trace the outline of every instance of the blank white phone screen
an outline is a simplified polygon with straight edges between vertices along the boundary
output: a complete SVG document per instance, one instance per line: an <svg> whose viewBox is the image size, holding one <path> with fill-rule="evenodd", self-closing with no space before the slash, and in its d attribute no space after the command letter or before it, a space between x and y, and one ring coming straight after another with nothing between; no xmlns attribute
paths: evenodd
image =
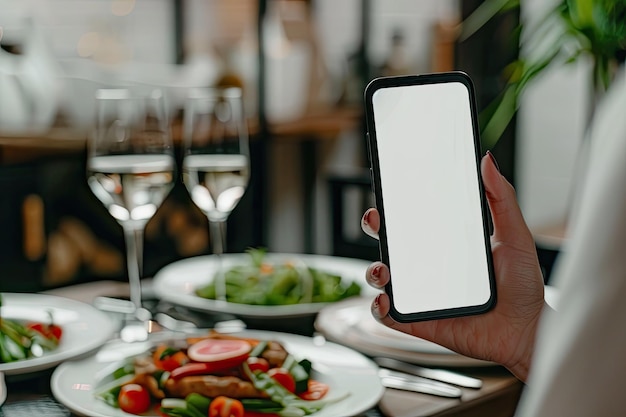
<svg viewBox="0 0 626 417"><path fill-rule="evenodd" d="M404 314L483 305L490 299L490 285L484 233L469 92L466 86L459 82L442 83L382 88L373 94L373 109L376 132L380 175L394 304L397 310Z"/></svg>

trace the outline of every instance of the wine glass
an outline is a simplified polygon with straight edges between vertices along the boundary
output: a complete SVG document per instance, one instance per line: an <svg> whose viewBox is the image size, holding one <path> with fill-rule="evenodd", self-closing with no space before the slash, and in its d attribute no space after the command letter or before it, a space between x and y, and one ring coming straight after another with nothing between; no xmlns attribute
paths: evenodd
<svg viewBox="0 0 626 417"><path fill-rule="evenodd" d="M197 89L191 91L185 106L183 131L184 137L183 181L193 201L208 218L212 247L218 263L215 279L216 301L226 301L226 291L221 262L221 255L226 251L226 221L244 194L248 184L250 173L250 164L247 126L243 108L242 90L236 86L227 88Z"/></svg>
<svg viewBox="0 0 626 417"><path fill-rule="evenodd" d="M122 227L125 240L127 256L127 268L130 290L130 300L134 306L133 318L128 320L121 333L121 337L126 340L140 340L148 337L145 323L149 318L149 314L142 306L141 286L143 249L143 234L145 226L155 213L173 186L175 167L175 160L162 91L154 90L144 95L137 95L129 89L101 89L96 92L96 116L95 125L88 144L87 167L87 181L92 191Z"/></svg>

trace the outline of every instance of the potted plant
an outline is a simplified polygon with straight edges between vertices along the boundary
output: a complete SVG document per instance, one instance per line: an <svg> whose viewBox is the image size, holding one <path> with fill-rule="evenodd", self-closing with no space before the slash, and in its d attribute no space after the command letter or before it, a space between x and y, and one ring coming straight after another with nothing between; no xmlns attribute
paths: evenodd
<svg viewBox="0 0 626 417"><path fill-rule="evenodd" d="M482 139L488 148L493 147L519 108L520 98L527 86L547 69L557 65L566 65L574 63L583 58L591 59L593 67L591 83L594 99L589 110L591 118L597 100L610 86L617 67L624 61L626 50L626 0L557 0L553 7L549 8L543 17L533 24L520 26L520 57L505 68L506 85L501 94L481 113ZM462 23L459 40L465 40L498 13L520 6L520 0L486 0Z"/></svg>

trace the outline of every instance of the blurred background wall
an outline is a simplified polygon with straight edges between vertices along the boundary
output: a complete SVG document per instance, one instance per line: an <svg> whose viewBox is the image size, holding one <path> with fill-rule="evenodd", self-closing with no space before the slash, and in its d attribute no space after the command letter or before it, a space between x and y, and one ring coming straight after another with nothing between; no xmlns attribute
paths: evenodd
<svg viewBox="0 0 626 417"><path fill-rule="evenodd" d="M90 45L99 42L104 46L111 48L119 48L119 59L124 59L160 63L171 63L174 57L174 34L173 1L167 0L130 1L121 0L0 0L0 20L4 29L4 44L21 42L28 34L27 21L32 19L42 30L54 55L60 59L65 59L92 56ZM101 41L96 41L96 37L102 37Z"/></svg>
<svg viewBox="0 0 626 417"><path fill-rule="evenodd" d="M480 109L487 105L503 86L502 68L519 54L514 30L520 19L533 20L545 5L537 0L523 0L521 17L515 10L495 19L464 43L455 39L455 26L483 2L476 0L395 0L0 0L0 25L5 30L0 45L0 178L10 191L1 204L2 222L13 225L3 230L0 261L11 273L40 275L47 286L103 277L123 278L121 232L83 185L84 140L91 118L90 100L97 87L131 83L158 86L167 90L172 119L175 125L189 88L239 82L244 88L255 157L252 185L229 222L229 251L240 251L249 246L266 245L271 251L336 253L334 221L341 216L346 218L341 226L348 239L363 240L358 222L368 195L345 188L347 214L335 212L330 187L334 180L359 177L367 166L361 106L363 85L374 76L456 69L467 71L476 81ZM524 96L521 112L493 150L505 175L514 183L531 228L559 224L567 211L577 146L582 135L588 96L584 81L587 69L582 66L551 72ZM179 187L146 231L147 274L176 259L210 252L205 220L187 199ZM51 268L52 245L66 235L91 239L103 256L99 270L86 266L84 258L66 256L71 239L56 248L66 270ZM42 248L29 254L24 249L24 204L29 196L39 196L44 207ZM9 88L16 77L24 79L24 90ZM263 72L259 66L259 46L264 47ZM77 185L70 193L65 187L69 180ZM184 237L173 230L188 230ZM266 83L258 85L261 72Z"/></svg>

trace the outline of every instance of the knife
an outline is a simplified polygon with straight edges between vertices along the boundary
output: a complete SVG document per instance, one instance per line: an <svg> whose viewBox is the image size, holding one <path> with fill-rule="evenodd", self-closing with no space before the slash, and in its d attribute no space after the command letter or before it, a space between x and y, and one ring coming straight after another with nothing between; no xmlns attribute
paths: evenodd
<svg viewBox="0 0 626 417"><path fill-rule="evenodd" d="M385 369L380 369L379 374L382 383L384 387L427 394L450 398L460 398L462 395L462 390L456 387L429 379Z"/></svg>
<svg viewBox="0 0 626 417"><path fill-rule="evenodd" d="M386 368L429 379L444 382L455 385L468 388L478 389L482 387L482 380L472 377L464 375L451 371L440 369L430 369L400 361L392 358L376 357L373 360L381 367Z"/></svg>

